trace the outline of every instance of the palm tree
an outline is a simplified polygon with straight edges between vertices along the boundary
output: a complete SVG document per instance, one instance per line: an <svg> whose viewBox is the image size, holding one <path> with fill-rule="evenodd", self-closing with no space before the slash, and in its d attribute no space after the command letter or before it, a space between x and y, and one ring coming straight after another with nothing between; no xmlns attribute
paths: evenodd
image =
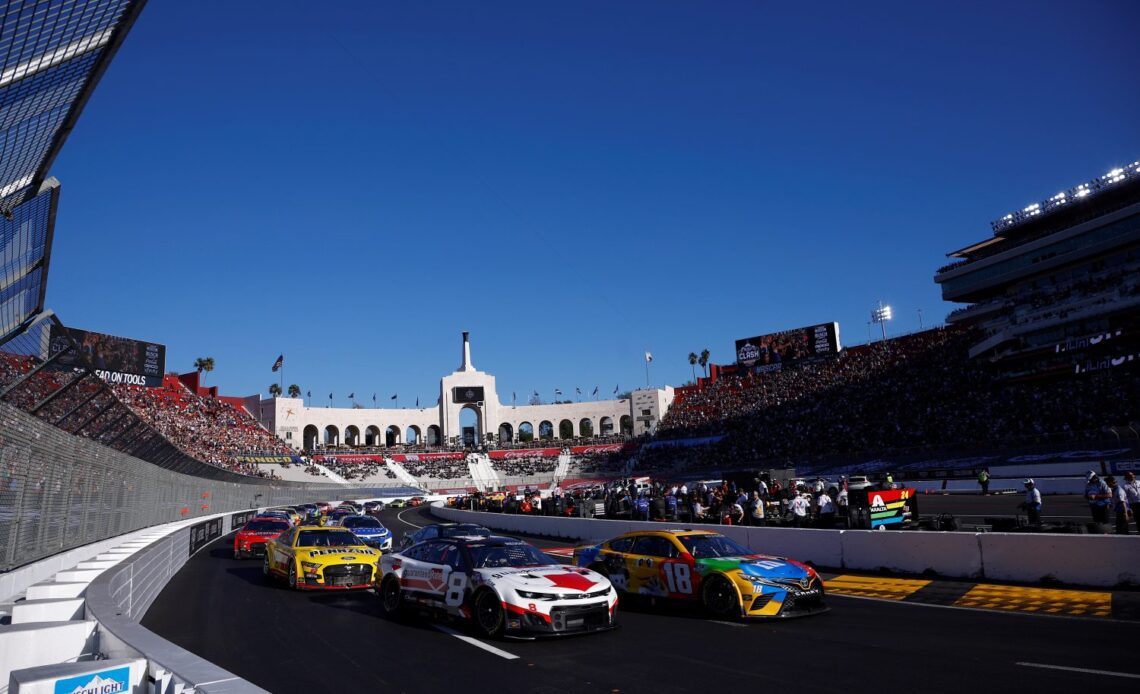
<svg viewBox="0 0 1140 694"><path fill-rule="evenodd" d="M694 352L690 352L688 356L688 360L691 366L692 373L693 377L693 382L696 383L695 370L695 366L698 362L698 355Z"/></svg>
<svg viewBox="0 0 1140 694"><path fill-rule="evenodd" d="M296 398L300 397L301 393L301 388L296 384L291 384L288 388L288 393L290 398Z"/></svg>
<svg viewBox="0 0 1140 694"><path fill-rule="evenodd" d="M710 358L710 352L706 347L701 353L699 359L699 363L705 371L705 377L708 378L708 370L707 366L709 362Z"/></svg>
<svg viewBox="0 0 1140 694"><path fill-rule="evenodd" d="M204 381L201 375L204 372L208 373L213 371L215 366L215 361L213 357L205 357L203 358L197 358L194 363L194 368L196 369L200 376L200 380Z"/></svg>
<svg viewBox="0 0 1140 694"><path fill-rule="evenodd" d="M280 385L276 383L272 383L268 389L269 395L272 397L280 397L282 394L282 390Z"/></svg>

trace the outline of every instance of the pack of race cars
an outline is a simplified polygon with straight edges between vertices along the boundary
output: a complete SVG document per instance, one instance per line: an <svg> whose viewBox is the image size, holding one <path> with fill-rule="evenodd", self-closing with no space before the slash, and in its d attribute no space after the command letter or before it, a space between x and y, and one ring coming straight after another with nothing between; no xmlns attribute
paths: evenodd
<svg viewBox="0 0 1140 694"><path fill-rule="evenodd" d="M297 508L265 512L247 522L234 538L234 558L262 557L262 572L268 580L283 580L295 590L375 590L383 612L391 617L422 613L466 620L484 637L527 637L583 634L616 628L619 597L639 597L699 605L718 619L790 618L827 612L824 584L813 568L794 560L758 554L718 533L684 529L632 531L595 545L575 548L572 565L562 564L522 539L497 535L480 525L438 522L406 535L395 550L391 532L361 507L348 505L335 510L314 507L316 513L302 517Z"/></svg>

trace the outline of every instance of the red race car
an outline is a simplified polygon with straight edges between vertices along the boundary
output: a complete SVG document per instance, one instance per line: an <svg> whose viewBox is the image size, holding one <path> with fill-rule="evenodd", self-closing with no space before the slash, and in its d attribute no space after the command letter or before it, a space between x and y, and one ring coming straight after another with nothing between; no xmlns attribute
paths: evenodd
<svg viewBox="0 0 1140 694"><path fill-rule="evenodd" d="M277 517L255 517L246 523L237 533L234 540L234 559L240 559L252 556L260 557L265 555L266 542L276 538L291 527L289 522Z"/></svg>

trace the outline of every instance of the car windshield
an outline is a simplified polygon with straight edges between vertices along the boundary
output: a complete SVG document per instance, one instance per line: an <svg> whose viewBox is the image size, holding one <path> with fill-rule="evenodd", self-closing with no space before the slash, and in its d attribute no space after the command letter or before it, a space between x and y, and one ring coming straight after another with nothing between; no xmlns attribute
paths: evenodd
<svg viewBox="0 0 1140 694"><path fill-rule="evenodd" d="M542 552L530 545L522 542L490 545L474 544L468 546L475 568L496 568L540 566L552 563Z"/></svg>
<svg viewBox="0 0 1140 694"><path fill-rule="evenodd" d="M250 521L245 528L246 531L259 532L266 532L273 531L282 532L288 529L289 525L286 522L265 520L263 521Z"/></svg>
<svg viewBox="0 0 1140 694"><path fill-rule="evenodd" d="M296 543L296 547L330 547L353 546L362 544L353 533L346 531L302 531Z"/></svg>
<svg viewBox="0 0 1140 694"><path fill-rule="evenodd" d="M490 530L484 527L475 525L462 525L458 526L443 527L442 537L475 536L486 537L491 535Z"/></svg>
<svg viewBox="0 0 1140 694"><path fill-rule="evenodd" d="M708 558L745 556L755 553L725 536L719 535L683 535L678 538L687 551L696 559Z"/></svg>
<svg viewBox="0 0 1140 694"><path fill-rule="evenodd" d="M351 528L383 528L382 524L377 520L372 518L349 518L344 521L344 527Z"/></svg>

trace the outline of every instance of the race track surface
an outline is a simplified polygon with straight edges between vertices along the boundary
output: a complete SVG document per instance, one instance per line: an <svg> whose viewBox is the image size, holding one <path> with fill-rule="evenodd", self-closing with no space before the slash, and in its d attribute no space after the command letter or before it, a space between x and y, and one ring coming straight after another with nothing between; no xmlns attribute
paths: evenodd
<svg viewBox="0 0 1140 694"><path fill-rule="evenodd" d="M1140 665L1133 646L1140 634L1140 623L1027 615L829 596L830 614L796 620L747 624L709 621L696 611L643 604L621 604L621 628L613 632L561 640L489 642L471 638L464 625L413 618L401 623L384 618L372 592L325 594L296 593L263 581L258 560L233 561L229 536L198 553L167 586L142 621L147 628L272 692L356 691L435 692L650 692L654 694L721 690L814 692L892 690L929 692L1102 691L1109 687L1134 686L1140 681ZM384 512L381 519L399 537L406 529L431 522L426 509ZM532 540L539 547L566 546L562 543Z"/></svg>

